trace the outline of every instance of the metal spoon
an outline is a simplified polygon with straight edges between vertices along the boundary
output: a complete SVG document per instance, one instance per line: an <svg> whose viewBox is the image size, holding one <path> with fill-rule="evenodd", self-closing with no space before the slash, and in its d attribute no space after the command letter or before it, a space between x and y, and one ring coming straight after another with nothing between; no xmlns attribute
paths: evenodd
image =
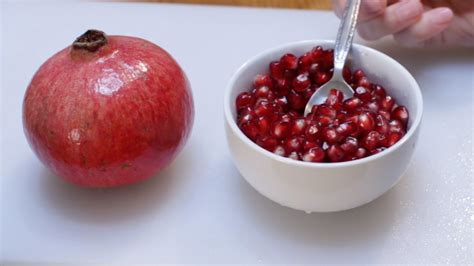
<svg viewBox="0 0 474 266"><path fill-rule="evenodd" d="M339 27L338 34L336 40L334 52L334 66L333 75L330 81L329 81L316 90L316 91L311 97L306 105L304 115L308 115L311 111L313 105L320 104L324 102L328 95L330 89L335 88L341 91L346 99L350 97L354 94L354 90L351 87L344 79L342 74L344 65L349 51L351 47L357 21L361 0L349 0Z"/></svg>

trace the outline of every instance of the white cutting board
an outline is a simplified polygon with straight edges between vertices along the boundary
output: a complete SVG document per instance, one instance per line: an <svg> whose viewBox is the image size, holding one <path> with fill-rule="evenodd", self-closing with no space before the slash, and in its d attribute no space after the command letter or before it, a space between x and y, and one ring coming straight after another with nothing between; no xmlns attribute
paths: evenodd
<svg viewBox="0 0 474 266"><path fill-rule="evenodd" d="M413 160L402 181L386 194L368 205L344 212L328 214L308 214L279 206L258 194L242 179L231 161L224 137L222 103L224 89L230 76L245 60L266 49L283 43L305 39L334 39L339 21L331 12L161 5L157 4L81 3L46 4L2 3L1 156L1 262L59 262L158 263L339 263L472 263L473 187L473 156L472 151L473 125L474 51L465 49L447 50L417 50L401 48L389 40L367 44L396 58L411 71L422 87L425 104L425 111L420 142ZM170 167L151 180L128 188L94 191L74 187L56 178L40 164L27 145L22 131L21 114L22 97L31 77L44 60L70 43L88 28L99 28L110 34L139 36L161 45L177 59L185 70L193 86L196 116L192 137L181 154Z"/></svg>

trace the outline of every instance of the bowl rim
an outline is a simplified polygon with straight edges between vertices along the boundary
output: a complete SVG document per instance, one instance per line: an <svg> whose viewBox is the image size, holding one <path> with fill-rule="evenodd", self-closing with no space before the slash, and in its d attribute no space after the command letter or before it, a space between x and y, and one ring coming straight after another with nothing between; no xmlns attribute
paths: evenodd
<svg viewBox="0 0 474 266"><path fill-rule="evenodd" d="M391 57L379 51L361 44L353 44L357 49L384 57L388 63L400 69L407 77L412 86L415 91L416 99L416 104L419 109L411 126L403 137L394 145L381 152L364 158L351 161L329 163L325 162L321 163L315 162L298 161L285 157L277 155L261 147L249 139L238 127L233 117L230 103L234 99L230 99L235 83L242 73L246 69L256 62L267 56L278 52L281 53L286 49L302 46L313 45L334 45L334 40L303 40L279 45L263 51L252 57L242 64L232 76L226 87L224 98L224 114L226 122L235 135L245 143L248 147L265 156L282 163L301 167L305 167L314 169L329 168L341 168L365 164L377 160L390 154L397 150L409 140L414 134L421 123L423 112L423 100L421 91L419 85L415 79L407 69L397 61Z"/></svg>

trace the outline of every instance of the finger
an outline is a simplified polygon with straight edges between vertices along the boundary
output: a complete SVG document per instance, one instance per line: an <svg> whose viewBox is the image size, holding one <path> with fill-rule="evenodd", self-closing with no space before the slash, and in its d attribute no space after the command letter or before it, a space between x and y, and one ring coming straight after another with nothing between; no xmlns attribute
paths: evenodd
<svg viewBox="0 0 474 266"><path fill-rule="evenodd" d="M359 16L357 21L366 21L382 14L383 14L387 6L387 0L362 0L361 3ZM344 11L347 4L347 0L333 0L333 8L337 16L340 18L343 16ZM388 1L394 1L390 0Z"/></svg>
<svg viewBox="0 0 474 266"><path fill-rule="evenodd" d="M396 3L387 7L383 15L377 17L365 22L360 23L358 27L359 35L363 38L369 40L375 40L387 35L393 34L400 31L414 23L420 19L423 12L423 5L417 0L409 0Z"/></svg>
<svg viewBox="0 0 474 266"><path fill-rule="evenodd" d="M453 18L453 13L451 9L444 7L433 9L424 13L421 19L416 23L402 31L394 35L394 39L405 45L410 46L419 46L423 45L423 43L437 35L449 26Z"/></svg>

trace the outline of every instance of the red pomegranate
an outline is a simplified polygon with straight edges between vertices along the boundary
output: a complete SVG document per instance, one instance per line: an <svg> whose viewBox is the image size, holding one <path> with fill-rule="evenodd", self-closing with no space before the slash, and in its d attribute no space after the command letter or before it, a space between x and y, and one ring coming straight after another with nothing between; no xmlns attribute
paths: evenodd
<svg viewBox="0 0 474 266"><path fill-rule="evenodd" d="M25 94L23 106L23 125L28 142L41 161L57 175L75 184L90 187L111 187L133 183L148 178L170 163L181 150L191 131L194 115L193 99L189 83L183 71L174 59L164 50L155 44L139 38L120 36L106 36L102 31L89 30L75 40L73 44L53 56L42 65L34 76Z"/></svg>

